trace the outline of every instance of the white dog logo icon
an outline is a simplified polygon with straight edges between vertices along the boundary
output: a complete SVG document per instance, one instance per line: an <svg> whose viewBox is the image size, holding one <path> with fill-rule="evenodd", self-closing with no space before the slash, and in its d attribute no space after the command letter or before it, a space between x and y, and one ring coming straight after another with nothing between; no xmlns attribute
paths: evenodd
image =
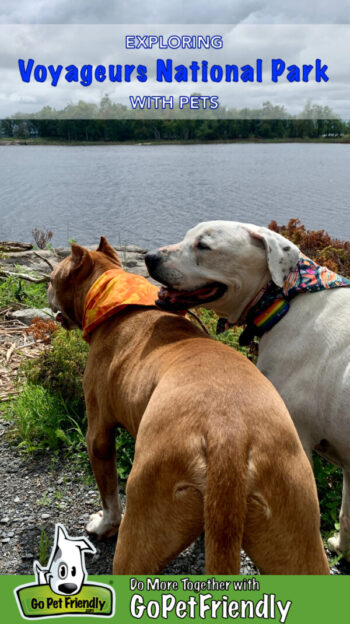
<svg viewBox="0 0 350 624"><path fill-rule="evenodd" d="M54 543L49 561L47 567L41 567L38 561L35 561L33 566L37 585L49 585L51 589L55 594L64 595L73 595L79 593L83 584L87 577L87 572L85 566L85 552L95 554L96 550L87 538L73 538L69 536L65 528L62 524L56 524Z"/></svg>

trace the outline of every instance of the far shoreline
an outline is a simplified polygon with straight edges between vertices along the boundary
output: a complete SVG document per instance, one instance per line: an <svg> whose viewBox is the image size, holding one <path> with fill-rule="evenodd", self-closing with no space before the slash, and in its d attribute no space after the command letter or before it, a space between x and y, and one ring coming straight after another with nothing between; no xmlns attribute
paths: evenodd
<svg viewBox="0 0 350 624"><path fill-rule="evenodd" d="M350 135L342 137L302 138L282 138L270 139L259 138L216 140L199 140L195 139L183 140L158 140L136 141L77 141L40 139L23 139L7 137L0 137L0 146L67 146L71 147L84 146L90 146L94 147L99 146L143 146L176 145L191 145L236 144L292 144L296 143L309 144L350 144Z"/></svg>

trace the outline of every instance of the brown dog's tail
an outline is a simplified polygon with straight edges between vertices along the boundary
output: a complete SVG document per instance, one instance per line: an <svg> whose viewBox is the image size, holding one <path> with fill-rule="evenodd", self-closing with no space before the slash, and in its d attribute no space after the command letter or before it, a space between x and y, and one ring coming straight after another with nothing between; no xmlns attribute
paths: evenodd
<svg viewBox="0 0 350 624"><path fill-rule="evenodd" d="M215 575L234 574L240 574L240 553L242 544L247 508L247 465L246 456L241 446L237 444L237 437L235 440L207 441L207 475L204 511L205 533L206 573Z"/></svg>

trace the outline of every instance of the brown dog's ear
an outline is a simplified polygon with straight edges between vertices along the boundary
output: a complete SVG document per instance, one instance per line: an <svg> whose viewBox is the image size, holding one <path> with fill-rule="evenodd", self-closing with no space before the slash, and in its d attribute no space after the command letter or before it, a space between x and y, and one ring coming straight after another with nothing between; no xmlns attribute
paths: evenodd
<svg viewBox="0 0 350 624"><path fill-rule="evenodd" d="M71 243L71 254L74 265L78 266L82 263L83 259L86 254L87 250L84 248L80 246L75 243Z"/></svg>
<svg viewBox="0 0 350 624"><path fill-rule="evenodd" d="M93 265L93 261L88 250L72 242L71 247L71 257L73 265L73 270L75 271L80 270L83 266L87 271L91 270Z"/></svg>
<svg viewBox="0 0 350 624"><path fill-rule="evenodd" d="M101 236L99 246L98 246L96 251L102 252L103 253L116 263L117 265L121 267L121 262L119 257L117 253L113 247L108 243L107 239L103 236Z"/></svg>

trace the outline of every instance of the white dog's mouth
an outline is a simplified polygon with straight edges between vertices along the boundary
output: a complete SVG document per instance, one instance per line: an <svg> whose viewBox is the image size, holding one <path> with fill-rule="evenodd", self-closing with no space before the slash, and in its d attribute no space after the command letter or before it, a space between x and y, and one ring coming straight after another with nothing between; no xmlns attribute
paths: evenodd
<svg viewBox="0 0 350 624"><path fill-rule="evenodd" d="M156 303L161 309L184 310L193 307L200 306L218 299L226 292L227 288L225 284L218 282L212 282L200 288L190 291L170 289L169 287L163 287L160 289Z"/></svg>

